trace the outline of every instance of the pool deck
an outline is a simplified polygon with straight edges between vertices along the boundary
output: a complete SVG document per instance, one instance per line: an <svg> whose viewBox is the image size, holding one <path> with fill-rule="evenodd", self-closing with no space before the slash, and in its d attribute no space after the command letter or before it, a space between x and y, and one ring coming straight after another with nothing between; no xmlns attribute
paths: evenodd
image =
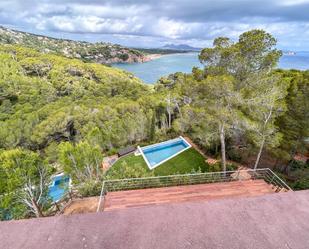
<svg viewBox="0 0 309 249"><path fill-rule="evenodd" d="M207 201L226 198L245 197L259 196L267 194L275 193L275 190L271 187L273 186L268 184L263 180L242 180L244 181L239 181L218 183L204 184L169 187L135 190L113 192L109 192L105 198L104 206L103 210L106 211L130 208L137 208L139 207L175 203L198 201Z"/></svg>

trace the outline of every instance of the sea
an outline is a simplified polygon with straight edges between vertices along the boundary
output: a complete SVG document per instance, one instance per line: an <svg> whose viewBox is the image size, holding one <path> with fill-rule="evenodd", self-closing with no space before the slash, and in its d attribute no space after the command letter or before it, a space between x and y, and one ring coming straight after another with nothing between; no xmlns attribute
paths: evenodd
<svg viewBox="0 0 309 249"><path fill-rule="evenodd" d="M112 66L125 70L132 73L136 76L141 79L146 83L150 84L154 84L157 80L164 76L177 72L191 73L193 67L203 67L200 63L198 59L198 53L183 53L181 54L174 54L164 55L161 57L148 62L143 63L123 64L113 64ZM278 67L284 69L290 69L309 70L309 51L307 52L297 52L293 55L283 55L280 60Z"/></svg>

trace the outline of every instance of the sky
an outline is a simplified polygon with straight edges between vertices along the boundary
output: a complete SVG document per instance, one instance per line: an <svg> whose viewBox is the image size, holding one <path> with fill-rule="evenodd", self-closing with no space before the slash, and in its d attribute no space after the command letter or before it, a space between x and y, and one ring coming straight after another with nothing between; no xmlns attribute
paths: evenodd
<svg viewBox="0 0 309 249"><path fill-rule="evenodd" d="M235 40L243 32L255 28L263 29L275 36L278 41L278 48L282 49L299 51L304 50L309 51L309 0L180 0L41 0L0 0L0 25L10 28L54 37L95 42L99 41L116 43L132 47L160 47L168 43L179 44L186 44L197 47L206 47L211 46L213 39L219 36L224 36Z"/></svg>

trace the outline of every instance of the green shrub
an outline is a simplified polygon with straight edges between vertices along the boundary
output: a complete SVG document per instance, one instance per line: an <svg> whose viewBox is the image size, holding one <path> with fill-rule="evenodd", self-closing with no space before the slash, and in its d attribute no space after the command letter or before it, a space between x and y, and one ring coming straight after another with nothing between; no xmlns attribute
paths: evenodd
<svg viewBox="0 0 309 249"><path fill-rule="evenodd" d="M240 162L241 162L242 158L240 151L235 148L231 148L233 149L230 149L227 153L229 159L233 161Z"/></svg>
<svg viewBox="0 0 309 249"><path fill-rule="evenodd" d="M90 180L77 187L78 191L78 193L84 197L95 196L99 196L101 191L102 185L102 181L92 181Z"/></svg>

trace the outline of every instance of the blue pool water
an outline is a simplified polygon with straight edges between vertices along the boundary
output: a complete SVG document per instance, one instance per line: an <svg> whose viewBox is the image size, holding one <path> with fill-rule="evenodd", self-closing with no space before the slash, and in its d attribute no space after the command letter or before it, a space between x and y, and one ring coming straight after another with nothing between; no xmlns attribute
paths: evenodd
<svg viewBox="0 0 309 249"><path fill-rule="evenodd" d="M68 176L62 175L58 175L54 177L53 178L52 184L49 188L49 195L51 198L53 202L55 202L59 200L67 193L69 189L70 179Z"/></svg>
<svg viewBox="0 0 309 249"><path fill-rule="evenodd" d="M177 139L158 144L141 148L144 155L144 159L146 158L148 166L150 166L150 168L154 168L154 167L159 165L160 164L164 161L170 158L176 154L190 147L191 146L182 139L180 138L178 139Z"/></svg>

